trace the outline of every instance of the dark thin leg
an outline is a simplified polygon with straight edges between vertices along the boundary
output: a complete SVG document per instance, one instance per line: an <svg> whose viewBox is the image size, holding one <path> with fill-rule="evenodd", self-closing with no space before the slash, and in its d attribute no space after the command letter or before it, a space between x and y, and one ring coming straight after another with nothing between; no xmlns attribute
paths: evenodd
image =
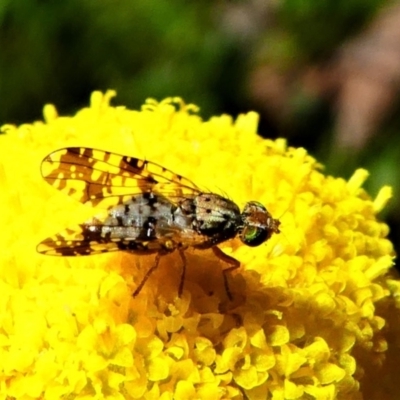
<svg viewBox="0 0 400 400"><path fill-rule="evenodd" d="M222 271L223 273L224 284L225 288L228 297L232 302L233 298L233 297L230 291L228 283L227 274L227 273L239 268L240 266L240 262L234 258L224 253L217 246L213 246L212 249L215 255L221 260L225 262L231 266L227 268Z"/></svg>
<svg viewBox="0 0 400 400"><path fill-rule="evenodd" d="M133 295L131 296L135 297L139 294L144 285L150 276L157 268L158 267L161 256L160 252L156 254L154 265L149 269L144 277L141 282L133 293Z"/></svg>
<svg viewBox="0 0 400 400"><path fill-rule="evenodd" d="M178 249L179 253L183 263L182 270L181 279L178 292L178 296L181 297L183 291L183 287L186 273L186 258L182 249Z"/></svg>

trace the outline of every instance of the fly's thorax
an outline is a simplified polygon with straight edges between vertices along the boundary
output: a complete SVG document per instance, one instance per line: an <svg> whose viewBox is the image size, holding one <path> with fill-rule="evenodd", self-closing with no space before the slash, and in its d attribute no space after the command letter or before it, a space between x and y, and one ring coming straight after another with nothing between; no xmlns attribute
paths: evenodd
<svg viewBox="0 0 400 400"><path fill-rule="evenodd" d="M240 211L237 205L230 200L216 194L210 193L204 193L197 196L193 199L194 213L195 217L193 223L194 228L200 233L207 236L214 236L215 238L214 245L225 240L232 238L236 235L238 225L241 223Z"/></svg>
<svg viewBox="0 0 400 400"><path fill-rule="evenodd" d="M274 218L262 204L258 202L253 201L246 204L241 215L242 224L239 234L242 241L245 244L252 247L258 246L266 241L271 237L273 233L280 233L279 229L280 221Z"/></svg>

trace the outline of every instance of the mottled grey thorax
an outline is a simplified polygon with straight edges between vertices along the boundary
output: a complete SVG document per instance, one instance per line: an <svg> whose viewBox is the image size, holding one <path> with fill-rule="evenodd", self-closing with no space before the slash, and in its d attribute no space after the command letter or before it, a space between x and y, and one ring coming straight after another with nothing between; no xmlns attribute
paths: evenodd
<svg viewBox="0 0 400 400"><path fill-rule="evenodd" d="M195 197L192 201L186 200L181 204L181 209L185 212L190 209L194 216L192 223L194 230L210 239L205 240L204 244L195 247L203 248L212 246L232 238L236 236L238 230L241 226L241 215L238 206L230 200L216 194L210 193L205 193Z"/></svg>

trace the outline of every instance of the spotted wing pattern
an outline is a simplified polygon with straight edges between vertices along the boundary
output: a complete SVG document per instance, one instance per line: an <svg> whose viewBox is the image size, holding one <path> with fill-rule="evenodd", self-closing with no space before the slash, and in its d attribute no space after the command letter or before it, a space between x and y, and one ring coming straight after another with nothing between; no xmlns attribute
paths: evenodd
<svg viewBox="0 0 400 400"><path fill-rule="evenodd" d="M203 244L208 240L207 236L199 234L190 230L183 233L172 228L170 230L166 236L150 240L139 237L135 239L120 237L110 237L104 234L104 229L110 228L98 221L93 222L88 221L86 222L66 229L42 241L37 247L37 251L42 254L57 256L78 256L99 254L117 251L129 251L138 254L148 254L159 253L164 254L169 252L176 248L194 247ZM167 241L177 246L168 250L168 246Z"/></svg>
<svg viewBox="0 0 400 400"><path fill-rule="evenodd" d="M112 241L102 238L100 234L92 233L88 230L88 224L80 224L67 229L42 241L37 247L37 252L48 255L70 256L87 255L99 254L121 250L119 246L118 242Z"/></svg>
<svg viewBox="0 0 400 400"><path fill-rule="evenodd" d="M58 256L76 256L100 254L117 251L129 251L141 254L150 254L164 251L163 242L158 240L127 239L121 238L111 238L103 234L104 225L100 223L93 223L87 222L66 229L42 241L37 247L37 251L42 254ZM196 241L204 240L199 236L192 239Z"/></svg>
<svg viewBox="0 0 400 400"><path fill-rule="evenodd" d="M155 163L149 161L108 152L89 148L78 147L60 149L47 156L42 162L41 169L44 179L51 185L82 203L107 208L125 203L131 199L134 194L153 192L160 193L167 197L191 197L201 192L199 188L191 181Z"/></svg>
<svg viewBox="0 0 400 400"><path fill-rule="evenodd" d="M104 222L110 210L116 211L119 206L128 212L146 199L147 203L138 205L151 207L153 213L157 213L157 207L160 207L160 199L172 206L175 200L180 200L184 198L192 198L200 193L200 189L191 181L157 164L144 160L89 148L65 148L56 151L47 156L42 162L41 169L44 179L51 185L82 203L102 208L108 211L103 213L102 222L97 218L66 230L44 240L37 246L37 251L43 254L71 256L96 254L120 250L127 250L146 253L161 252L163 245L162 241L156 238L150 241L139 237L131 239L124 237L112 237L103 231L108 228ZM205 240L201 235L193 235L188 241L196 244ZM181 232L167 232L168 235L176 240ZM127 229L120 220L121 229ZM144 223L142 229L147 229Z"/></svg>

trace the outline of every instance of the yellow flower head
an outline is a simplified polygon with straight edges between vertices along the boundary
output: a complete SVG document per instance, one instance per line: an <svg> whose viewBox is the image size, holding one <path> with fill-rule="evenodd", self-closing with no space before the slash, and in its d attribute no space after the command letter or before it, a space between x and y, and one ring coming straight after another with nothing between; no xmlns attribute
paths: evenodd
<svg viewBox="0 0 400 400"><path fill-rule="evenodd" d="M19 126L5 125L0 136L1 228L0 362L1 366L0 399L275 399L397 399L400 393L396 380L400 358L400 283L390 275L393 260L393 246L387 238L388 227L375 217L391 196L390 188L384 186L374 200L361 187L369 173L358 169L348 181L323 175L320 165L303 149L288 148L284 140L264 140L257 136L257 114L251 112L233 119L225 114L203 122L194 105L187 105L177 97L158 102L149 99L139 112L109 105L114 92L104 94L93 92L90 107L81 110L73 117L60 117L52 105L44 108L44 121ZM232 300L227 297L222 270L230 267L209 249L185 251L187 270L182 295L177 296L183 264L178 252L164 255L136 298L131 295L156 260L153 254L140 255L121 251L83 257L52 257L37 253L36 247L43 239L94 216L99 210L81 204L45 182L40 173L41 160L50 153L62 147L90 147L153 161L191 180L206 192L217 193L233 201L242 209L245 203L253 200L264 204L273 217L280 221L279 232L258 247L247 247L238 240L226 241L219 246L222 251L240 262L241 268L227 274Z"/></svg>

